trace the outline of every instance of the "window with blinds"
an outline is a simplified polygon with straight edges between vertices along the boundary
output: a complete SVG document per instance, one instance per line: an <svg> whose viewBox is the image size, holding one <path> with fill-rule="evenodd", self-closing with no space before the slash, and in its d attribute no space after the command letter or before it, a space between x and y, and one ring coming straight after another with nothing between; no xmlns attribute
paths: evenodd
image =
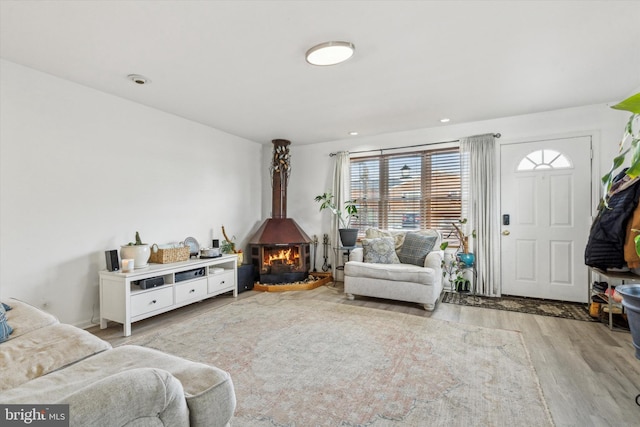
<svg viewBox="0 0 640 427"><path fill-rule="evenodd" d="M457 222L461 217L461 173L460 154L457 148L383 155L351 159L351 198L357 200L359 218L352 221L352 225L358 228L362 237L366 228L375 228L405 230L434 228L440 230L445 238L453 229L451 222Z"/></svg>

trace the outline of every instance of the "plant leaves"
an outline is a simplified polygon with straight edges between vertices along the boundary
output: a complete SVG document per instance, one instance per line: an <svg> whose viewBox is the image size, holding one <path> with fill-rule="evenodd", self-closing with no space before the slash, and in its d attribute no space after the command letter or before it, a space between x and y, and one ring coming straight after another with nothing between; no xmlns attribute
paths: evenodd
<svg viewBox="0 0 640 427"><path fill-rule="evenodd" d="M632 135L633 133L633 123L638 114L633 114L628 121L625 128L627 134ZM625 140L627 136L628 135L625 135Z"/></svg>
<svg viewBox="0 0 640 427"><path fill-rule="evenodd" d="M626 155L630 150L629 148L613 159L612 166L609 172L600 179L604 187L604 194L607 194L611 186L614 175L614 171L620 167L624 162Z"/></svg>
<svg viewBox="0 0 640 427"><path fill-rule="evenodd" d="M626 176L627 174L632 179L637 177L640 176L640 162L638 163L633 164L635 165L630 166L626 172Z"/></svg>
<svg viewBox="0 0 640 427"><path fill-rule="evenodd" d="M315 197L315 201L322 202L319 210L328 209L335 215L336 215L343 228L349 228L351 218L358 218L357 212L356 199L348 200L344 203L344 208L347 215L343 218L343 213L335 204L333 200L333 194L329 192L326 192Z"/></svg>
<svg viewBox="0 0 640 427"><path fill-rule="evenodd" d="M640 93L636 93L630 97L611 107L611 108L619 110L629 111L635 114L640 114Z"/></svg>
<svg viewBox="0 0 640 427"><path fill-rule="evenodd" d="M625 173L632 178L634 178L640 174L640 146L638 143L639 139L632 139L631 146L633 150L633 155L631 161L630 166Z"/></svg>

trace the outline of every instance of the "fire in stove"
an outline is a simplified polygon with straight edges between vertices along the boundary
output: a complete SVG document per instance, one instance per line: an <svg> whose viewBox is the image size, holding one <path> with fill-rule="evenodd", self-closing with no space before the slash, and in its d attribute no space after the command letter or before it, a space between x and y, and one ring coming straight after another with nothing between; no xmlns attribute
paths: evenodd
<svg viewBox="0 0 640 427"><path fill-rule="evenodd" d="M298 246L289 246L286 248L265 246L263 249L263 261L261 271L263 273L279 274L281 273L303 271L300 256L300 251Z"/></svg>
<svg viewBox="0 0 640 427"><path fill-rule="evenodd" d="M298 264L299 258L298 252L295 247L291 247L287 250L282 249L269 253L272 251L266 251L265 258L265 264L270 265L275 264L290 264L288 265Z"/></svg>

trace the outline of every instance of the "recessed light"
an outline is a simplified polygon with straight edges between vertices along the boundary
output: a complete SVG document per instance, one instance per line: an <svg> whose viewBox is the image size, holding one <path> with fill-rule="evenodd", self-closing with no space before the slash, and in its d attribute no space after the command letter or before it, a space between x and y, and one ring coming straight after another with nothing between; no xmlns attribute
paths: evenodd
<svg viewBox="0 0 640 427"><path fill-rule="evenodd" d="M448 118L444 118L440 119L441 124L442 123L445 123L450 122L450 119Z"/></svg>
<svg viewBox="0 0 640 427"><path fill-rule="evenodd" d="M142 85L152 82L149 79L141 75L135 74L131 74L127 76L130 80L137 84Z"/></svg>
<svg viewBox="0 0 640 427"><path fill-rule="evenodd" d="M349 132L349 135L353 136L357 136L358 134L358 132L356 131L353 131Z"/></svg>
<svg viewBox="0 0 640 427"><path fill-rule="evenodd" d="M313 65L321 66L336 65L349 59L354 53L355 47L351 42L337 41L330 41L314 46L307 51L305 57L307 62Z"/></svg>

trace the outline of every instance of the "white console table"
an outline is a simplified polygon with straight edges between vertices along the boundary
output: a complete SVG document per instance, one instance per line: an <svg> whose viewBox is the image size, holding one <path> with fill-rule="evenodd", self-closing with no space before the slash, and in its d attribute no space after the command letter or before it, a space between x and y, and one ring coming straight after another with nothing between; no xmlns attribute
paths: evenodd
<svg viewBox="0 0 640 427"><path fill-rule="evenodd" d="M123 324L124 336L131 336L131 323L230 291L237 297L237 255L224 255L218 258L204 259L195 259L168 264L151 264L147 267L129 273L100 271L100 328L105 329L109 320ZM163 285L147 289L142 289L134 283L140 280L161 277L165 280ZM176 274L203 268L199 275L182 281L176 281Z"/></svg>

